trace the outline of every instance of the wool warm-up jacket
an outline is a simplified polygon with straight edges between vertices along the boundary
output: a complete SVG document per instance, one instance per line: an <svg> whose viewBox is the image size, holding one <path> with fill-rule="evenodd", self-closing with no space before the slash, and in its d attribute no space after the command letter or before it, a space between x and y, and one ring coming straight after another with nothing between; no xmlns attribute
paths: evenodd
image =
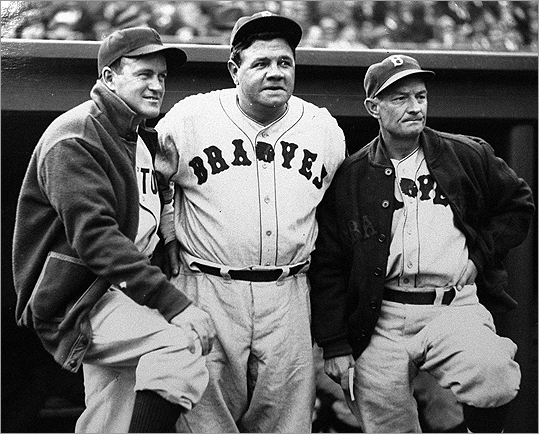
<svg viewBox="0 0 539 434"><path fill-rule="evenodd" d="M309 274L311 287L312 325L314 338L323 349L325 359L352 354L356 359L367 346L380 314L391 236L392 219L395 206L394 190L395 170L385 151L380 134L375 140L345 160L339 169L317 212L319 232ZM508 311L518 304L506 291L508 284L507 273L502 262L509 250L523 242L527 235L534 212L533 196L530 187L501 159L496 157L490 145L480 138L449 134L426 128L419 138L429 171L452 209L456 226L465 235L470 258L478 268L477 284L479 301L492 311Z"/></svg>
<svg viewBox="0 0 539 434"><path fill-rule="evenodd" d="M148 257L139 252L134 242L139 223L139 195L135 167L137 139L135 113L98 79L90 94L91 99L61 115L47 128L33 152L22 186L18 203L13 244L13 275L17 295L16 318L18 324L34 330L44 346L62 367L73 372L77 371L91 342L91 333L88 312L111 285L118 287L137 303L157 309L168 321L190 305L190 300L170 282L157 266L152 265Z"/></svg>

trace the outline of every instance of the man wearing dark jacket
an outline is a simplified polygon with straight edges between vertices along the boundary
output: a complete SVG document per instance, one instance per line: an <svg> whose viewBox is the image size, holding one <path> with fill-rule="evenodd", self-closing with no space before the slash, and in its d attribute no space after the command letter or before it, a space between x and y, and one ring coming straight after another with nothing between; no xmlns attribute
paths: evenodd
<svg viewBox="0 0 539 434"><path fill-rule="evenodd" d="M367 112L379 121L380 135L343 163L318 210L319 232L310 272L313 334L324 353L326 373L343 387L349 405L365 432L420 432L416 405L412 395L411 382L420 370L429 371L442 387L451 389L463 407L466 425L471 432L500 432L503 428L508 405L518 393L521 371L514 359L516 344L496 334L490 310L509 310L517 304L506 292L507 274L502 263L508 251L526 238L534 210L531 189L482 139L439 132L426 127L427 91L425 83L435 75L432 71L422 70L417 61L409 56L393 55L369 68L364 81Z"/></svg>
<svg viewBox="0 0 539 434"><path fill-rule="evenodd" d="M35 331L45 347L62 367L75 373L83 365L87 408L77 422L77 432L170 432L181 411L189 410L200 398L209 380L204 357L210 350L214 334L212 322L207 313L194 306L189 298L168 281L159 268L149 262L159 238L157 232L162 211L171 212L171 203L162 209L153 166L152 152L156 143L156 132L145 127L145 120L158 117L164 96L166 74L184 64L187 56L181 49L164 47L156 30L148 28L132 28L115 32L102 42L98 55L98 80L90 92L91 99L60 116L45 131L34 151L21 190L17 211L13 251L14 282L18 298L16 310L17 323ZM174 238L174 234L166 234L165 242Z"/></svg>

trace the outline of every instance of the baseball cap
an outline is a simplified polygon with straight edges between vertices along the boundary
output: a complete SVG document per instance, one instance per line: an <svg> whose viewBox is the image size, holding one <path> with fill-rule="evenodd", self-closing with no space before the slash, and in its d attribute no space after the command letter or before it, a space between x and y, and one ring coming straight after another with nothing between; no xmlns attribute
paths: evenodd
<svg viewBox="0 0 539 434"><path fill-rule="evenodd" d="M368 69L364 81L364 87L367 98L372 98L392 84L405 77L416 74L422 75L426 81L432 79L435 75L434 71L422 70L417 60L409 56L399 54L390 56L385 59L381 62L371 65Z"/></svg>
<svg viewBox="0 0 539 434"><path fill-rule="evenodd" d="M102 42L98 52L98 76L101 77L101 72L105 66L109 66L115 61L122 57L137 57L159 52L163 54L167 61L167 70L175 72L178 69L187 61L187 54L182 50L175 47L165 47L157 31L148 27L133 27L116 31L110 35Z"/></svg>
<svg viewBox="0 0 539 434"><path fill-rule="evenodd" d="M302 34L301 26L293 20L289 18L272 13L268 11L262 11L249 16L244 16L238 19L235 24L232 31L230 41L232 48L249 36L257 33L274 32L281 33L294 50L301 40Z"/></svg>

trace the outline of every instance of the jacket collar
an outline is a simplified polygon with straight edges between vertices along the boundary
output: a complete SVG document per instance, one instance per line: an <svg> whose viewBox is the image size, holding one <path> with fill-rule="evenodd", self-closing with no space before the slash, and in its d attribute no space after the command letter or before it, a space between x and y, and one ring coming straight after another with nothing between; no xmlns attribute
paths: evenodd
<svg viewBox="0 0 539 434"><path fill-rule="evenodd" d="M428 161L432 161L436 159L441 150L438 138L432 129L425 127L419 138L420 146L423 150ZM391 162L386 151L386 146L382 138L381 131L376 139L372 140L369 152L369 159L374 165L385 166L391 165Z"/></svg>
<svg viewBox="0 0 539 434"><path fill-rule="evenodd" d="M91 98L101 111L109 120L116 129L121 137L129 141L136 141L137 133L137 129L139 123L135 112L129 108L127 104L113 92L98 78L90 93Z"/></svg>

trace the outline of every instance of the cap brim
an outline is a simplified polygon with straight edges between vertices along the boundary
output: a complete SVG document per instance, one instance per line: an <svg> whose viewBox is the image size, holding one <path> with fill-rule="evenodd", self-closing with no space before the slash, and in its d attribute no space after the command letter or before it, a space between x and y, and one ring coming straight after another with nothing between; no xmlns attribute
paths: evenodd
<svg viewBox="0 0 539 434"><path fill-rule="evenodd" d="M300 41L302 36L302 29L296 22L288 18L280 16L263 16L248 22L241 27L234 36L231 45L234 46L250 35L259 33L274 32L282 33L293 48L296 48Z"/></svg>
<svg viewBox="0 0 539 434"><path fill-rule="evenodd" d="M407 69L409 70L404 70L394 75L387 80L377 91L374 95L375 96L377 95L385 89L390 86L397 81L405 77L413 75L422 75L426 81L432 79L436 74L432 71L427 70Z"/></svg>
<svg viewBox="0 0 539 434"><path fill-rule="evenodd" d="M167 61L167 72L176 71L187 62L187 55L182 49L174 47L166 47L162 45L154 44L152 45L147 45L134 50L129 53L124 55L124 57L137 57L157 53L162 53L165 57Z"/></svg>

